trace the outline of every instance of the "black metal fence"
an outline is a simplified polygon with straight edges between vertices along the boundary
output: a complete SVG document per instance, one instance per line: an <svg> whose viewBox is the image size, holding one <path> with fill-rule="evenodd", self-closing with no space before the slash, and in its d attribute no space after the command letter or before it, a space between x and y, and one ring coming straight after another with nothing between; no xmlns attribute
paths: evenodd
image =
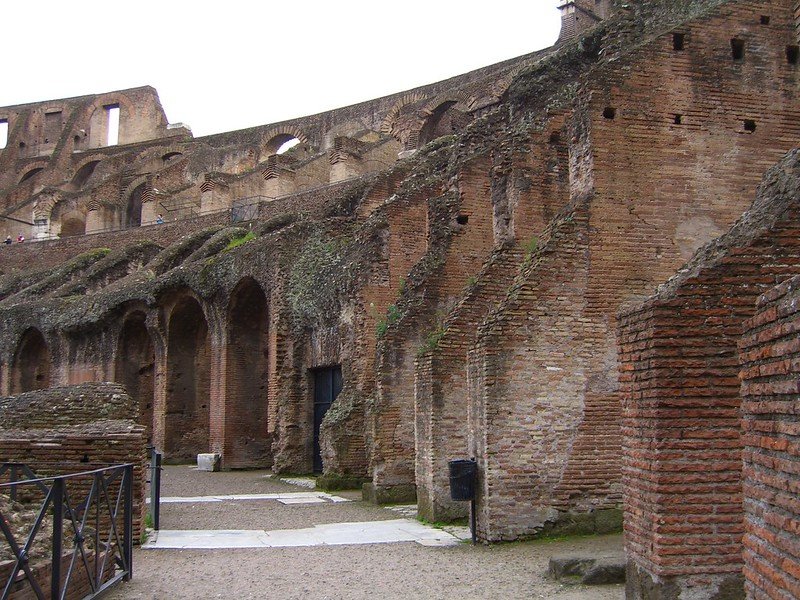
<svg viewBox="0 0 800 600"><path fill-rule="evenodd" d="M2 463L0 467L0 528L3 536L0 547L8 559L0 562L0 599L5 600L30 588L38 599L63 600L76 597L93 598L121 580L129 580L132 575L133 517L133 465L127 464L64 475L39 477L28 466L18 463Z"/></svg>

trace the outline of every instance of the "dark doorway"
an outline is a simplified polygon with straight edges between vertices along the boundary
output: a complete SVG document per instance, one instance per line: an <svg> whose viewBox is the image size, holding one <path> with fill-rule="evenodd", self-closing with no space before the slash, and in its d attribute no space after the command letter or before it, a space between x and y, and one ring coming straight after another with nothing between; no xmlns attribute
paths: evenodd
<svg viewBox="0 0 800 600"><path fill-rule="evenodd" d="M320 444L320 429L323 418L342 388L342 378L341 365L313 370L314 380L314 411L313 468L315 473L321 473L323 469Z"/></svg>

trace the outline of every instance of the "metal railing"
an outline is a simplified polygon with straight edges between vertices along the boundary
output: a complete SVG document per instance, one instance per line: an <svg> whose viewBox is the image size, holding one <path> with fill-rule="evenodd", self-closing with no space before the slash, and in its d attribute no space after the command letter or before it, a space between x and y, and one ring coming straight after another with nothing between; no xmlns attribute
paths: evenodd
<svg viewBox="0 0 800 600"><path fill-rule="evenodd" d="M2 463L0 469L0 498L6 495L7 501L0 504L0 524L5 548L10 550L11 560L0 564L0 599L5 600L29 586L37 599L65 600L72 585L87 587L85 598L94 598L121 580L129 580L132 576L133 520L133 464L126 464L59 476L39 477L26 465L19 463ZM24 501L23 508L30 510L33 506L36 515L27 533L12 525L21 511L14 505ZM35 542L47 537L46 528L52 522L49 552L37 557L33 551Z"/></svg>

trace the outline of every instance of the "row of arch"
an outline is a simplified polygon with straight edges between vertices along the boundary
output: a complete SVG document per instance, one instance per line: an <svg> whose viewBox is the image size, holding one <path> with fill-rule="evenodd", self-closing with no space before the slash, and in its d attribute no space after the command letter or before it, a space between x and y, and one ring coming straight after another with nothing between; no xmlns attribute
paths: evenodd
<svg viewBox="0 0 800 600"><path fill-rule="evenodd" d="M163 321L159 326L149 322L146 310L138 307L125 312L114 345L114 360L109 371L114 380L124 385L139 409L140 421L146 427L150 440L163 450L167 459L178 462L193 460L198 453L221 452L227 468L271 465L271 440L269 386L269 302L261 286L252 277L246 277L233 289L228 305L223 343L213 345L208 316L200 300L190 291L180 292L159 308ZM9 364L9 390L12 395L53 385L51 351L43 333L32 326L22 334ZM223 349L215 355L214 346Z"/></svg>

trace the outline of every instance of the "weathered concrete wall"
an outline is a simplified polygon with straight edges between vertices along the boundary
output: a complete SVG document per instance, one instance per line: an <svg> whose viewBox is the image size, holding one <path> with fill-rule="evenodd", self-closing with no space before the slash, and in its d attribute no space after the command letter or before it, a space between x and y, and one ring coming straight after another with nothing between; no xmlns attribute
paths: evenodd
<svg viewBox="0 0 800 600"><path fill-rule="evenodd" d="M754 315L757 295L800 271L800 159L797 150L768 174L756 202L731 231L701 250L656 296L621 316L619 329L620 373L623 395L625 522L629 598L677 598L689 593L718 598L741 598L743 513L741 405L737 346L746 320Z"/></svg>
<svg viewBox="0 0 800 600"><path fill-rule="evenodd" d="M739 345L742 410L743 482L745 520L744 527L744 570L747 594L750 598L771 597L800 597L800 548L798 544L797 525L800 520L800 509L797 502L796 464L800 455L797 439L800 414L800 277L796 277L763 294L758 302L755 315L744 323L744 334Z"/></svg>

